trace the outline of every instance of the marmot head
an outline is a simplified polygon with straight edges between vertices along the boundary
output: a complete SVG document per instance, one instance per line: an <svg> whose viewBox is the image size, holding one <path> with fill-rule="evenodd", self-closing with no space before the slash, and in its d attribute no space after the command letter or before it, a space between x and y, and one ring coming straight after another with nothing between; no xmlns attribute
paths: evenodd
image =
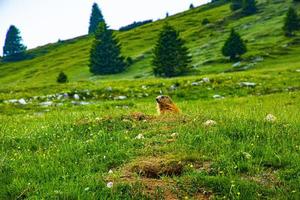
<svg viewBox="0 0 300 200"><path fill-rule="evenodd" d="M156 98L156 102L159 104L173 104L173 102L169 96L161 95L157 97Z"/></svg>
<svg viewBox="0 0 300 200"><path fill-rule="evenodd" d="M174 104L172 100L169 96L161 95L157 97L156 100L158 106L158 110L159 114L161 114L169 112L178 113L179 111L179 110L175 104Z"/></svg>

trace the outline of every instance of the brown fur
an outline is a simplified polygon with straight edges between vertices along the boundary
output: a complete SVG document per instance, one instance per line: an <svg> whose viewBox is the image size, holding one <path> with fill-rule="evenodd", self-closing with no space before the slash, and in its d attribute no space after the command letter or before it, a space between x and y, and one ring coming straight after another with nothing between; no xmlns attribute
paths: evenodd
<svg viewBox="0 0 300 200"><path fill-rule="evenodd" d="M171 113L179 113L180 111L178 107L173 103L172 99L168 96L161 95L156 98L157 104L158 113L160 114Z"/></svg>

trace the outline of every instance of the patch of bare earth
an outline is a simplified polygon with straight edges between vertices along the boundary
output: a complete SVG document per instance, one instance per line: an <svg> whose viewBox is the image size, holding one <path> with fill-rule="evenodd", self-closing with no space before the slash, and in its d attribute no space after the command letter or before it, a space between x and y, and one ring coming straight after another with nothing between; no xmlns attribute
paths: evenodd
<svg viewBox="0 0 300 200"><path fill-rule="evenodd" d="M176 182L173 178L177 176L178 177L182 175L184 171L184 169L188 164L184 161L172 158L161 158L150 157L146 158L141 158L125 166L121 170L121 176L114 179L110 177L108 181L112 181L117 184L120 183L124 183L133 185L136 184L142 184L144 187L144 193L152 199L160 199L162 198L157 196L157 190L161 191L163 198L167 200L174 200L181 199L188 196L178 189ZM191 199L207 200L212 198L212 193L208 192L203 188L199 188L199 192L194 195ZM209 167L207 163L199 164L196 163L192 166L197 168L197 170L205 170Z"/></svg>

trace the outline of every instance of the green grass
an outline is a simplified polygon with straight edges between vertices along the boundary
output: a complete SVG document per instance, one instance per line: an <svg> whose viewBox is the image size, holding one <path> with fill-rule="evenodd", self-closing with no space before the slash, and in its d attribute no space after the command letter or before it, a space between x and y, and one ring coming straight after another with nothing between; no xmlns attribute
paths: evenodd
<svg viewBox="0 0 300 200"><path fill-rule="evenodd" d="M132 57L136 62L124 73L111 76L92 76L88 70L88 54L93 38L85 36L60 43L47 45L30 51L35 58L20 62L0 63L0 199L167 199L171 197L181 199L195 199L211 197L217 199L300 199L300 80L299 37L285 38L281 29L284 14L290 2L282 1L275 2L259 1L259 14L236 19L237 15L232 15L228 4L203 6L168 18L169 22L180 30L193 56L194 72L188 76L168 79L156 78L151 75L151 50L156 41L157 35L165 20L158 21L127 32L116 33L122 43L124 55ZM248 52L240 63L244 66L255 63L251 68L241 72L219 54L221 46L233 26L247 39ZM158 116L156 112L155 97L161 93L170 95L183 112L178 116ZM132 166L143 166L149 161L143 172L151 172L151 164L158 165L159 176L148 177L134 170ZM65 71L71 81L66 84L55 84L56 77L60 71ZM26 99L27 105L8 103L7 99ZM255 87L240 86L243 81L256 83ZM274 115L276 119L273 123L265 120L268 114ZM207 26L201 25L203 18L207 18L213 23ZM203 124L208 120L214 120L216 125L209 127ZM39 103L50 101L54 104L45 108ZM74 101L92 103L87 105L74 105ZM70 97L59 99L57 95L67 93ZM74 100L73 94L79 94L81 100ZM222 95L224 99L214 99L213 95ZM111 180L114 184L111 189L106 186ZM142 113L143 119L137 119L137 112ZM126 96L126 100L115 100L120 96ZM177 168L177 174L166 173ZM135 139L140 134L144 135L144 139ZM210 82L202 82L205 77L210 78ZM254 61L258 57L263 57L263 61Z"/></svg>

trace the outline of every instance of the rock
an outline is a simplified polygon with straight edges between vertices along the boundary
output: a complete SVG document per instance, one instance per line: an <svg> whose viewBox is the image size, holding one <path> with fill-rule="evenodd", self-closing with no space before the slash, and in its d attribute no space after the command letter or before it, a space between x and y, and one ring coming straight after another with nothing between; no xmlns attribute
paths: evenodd
<svg viewBox="0 0 300 200"><path fill-rule="evenodd" d="M107 87L106 90L107 91L111 92L113 90L112 87Z"/></svg>
<svg viewBox="0 0 300 200"><path fill-rule="evenodd" d="M250 82L241 82L240 85L242 87L255 87L256 85L256 83Z"/></svg>
<svg viewBox="0 0 300 200"><path fill-rule="evenodd" d="M48 102L43 102L38 105L42 106L47 107L52 105L54 103L50 101L46 101Z"/></svg>
<svg viewBox="0 0 300 200"><path fill-rule="evenodd" d="M24 100L26 99L21 98L23 99L19 99L18 102L18 103L22 105L26 105L28 103Z"/></svg>
<svg viewBox="0 0 300 200"><path fill-rule="evenodd" d="M171 85L170 88L170 90L176 90L177 89L176 85Z"/></svg>
<svg viewBox="0 0 300 200"><path fill-rule="evenodd" d="M77 94L74 94L73 98L76 100L79 100L80 98L81 97Z"/></svg>
<svg viewBox="0 0 300 200"><path fill-rule="evenodd" d="M113 186L113 182L108 182L107 185L108 188L112 188Z"/></svg>
<svg viewBox="0 0 300 200"><path fill-rule="evenodd" d="M209 127L217 125L216 121L212 120L208 120L202 124L205 125L203 126Z"/></svg>
<svg viewBox="0 0 300 200"><path fill-rule="evenodd" d="M172 137L174 138L178 136L180 134L176 133L172 133L171 136Z"/></svg>
<svg viewBox="0 0 300 200"><path fill-rule="evenodd" d="M241 66L241 62L237 62L233 64L232 67L240 67Z"/></svg>
<svg viewBox="0 0 300 200"><path fill-rule="evenodd" d="M224 97L220 95L217 94L212 97L215 99L223 99Z"/></svg>
<svg viewBox="0 0 300 200"><path fill-rule="evenodd" d="M60 94L57 95L57 100L61 100L64 96Z"/></svg>
<svg viewBox="0 0 300 200"><path fill-rule="evenodd" d="M265 118L266 121L271 122L275 122L277 119L274 115L270 114L268 114Z"/></svg>
<svg viewBox="0 0 300 200"><path fill-rule="evenodd" d="M143 139L144 139L144 136L141 134L139 134L139 135L134 138L136 139L140 139L138 140Z"/></svg>
<svg viewBox="0 0 300 200"><path fill-rule="evenodd" d="M117 100L126 100L127 98L127 96L118 96L113 99Z"/></svg>
<svg viewBox="0 0 300 200"><path fill-rule="evenodd" d="M192 82L191 85L194 86L199 86L201 84L198 82Z"/></svg>
<svg viewBox="0 0 300 200"><path fill-rule="evenodd" d="M64 93L63 96L65 99L69 98L69 95L66 93Z"/></svg>
<svg viewBox="0 0 300 200"><path fill-rule="evenodd" d="M17 103L19 101L16 99L12 99L7 101L9 103Z"/></svg>
<svg viewBox="0 0 300 200"><path fill-rule="evenodd" d="M79 101L79 105L88 105L92 103L88 102L81 101L80 103Z"/></svg>
<svg viewBox="0 0 300 200"><path fill-rule="evenodd" d="M111 174L113 174L113 171L110 169L108 173Z"/></svg>
<svg viewBox="0 0 300 200"><path fill-rule="evenodd" d="M201 80L205 83L210 83L210 79L206 77Z"/></svg>
<svg viewBox="0 0 300 200"><path fill-rule="evenodd" d="M252 61L256 62L260 62L264 61L264 58L260 56L257 57Z"/></svg>

